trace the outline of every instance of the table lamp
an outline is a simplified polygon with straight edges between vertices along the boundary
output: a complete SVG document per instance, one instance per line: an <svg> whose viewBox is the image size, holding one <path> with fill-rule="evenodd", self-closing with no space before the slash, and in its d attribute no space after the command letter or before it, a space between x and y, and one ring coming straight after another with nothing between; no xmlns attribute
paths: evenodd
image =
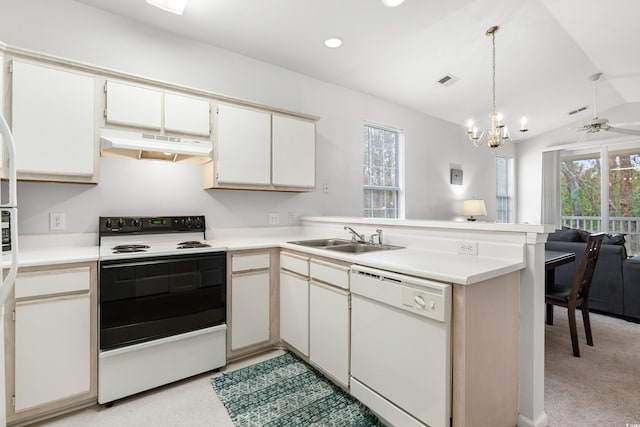
<svg viewBox="0 0 640 427"><path fill-rule="evenodd" d="M468 216L467 221L476 221L475 216L486 215L486 210L484 200L478 199L471 199L469 200L464 200L462 207L462 215Z"/></svg>

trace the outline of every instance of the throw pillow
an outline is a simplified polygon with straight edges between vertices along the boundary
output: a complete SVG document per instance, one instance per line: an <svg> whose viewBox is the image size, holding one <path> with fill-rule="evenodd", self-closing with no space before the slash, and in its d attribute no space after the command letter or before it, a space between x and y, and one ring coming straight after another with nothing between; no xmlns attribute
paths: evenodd
<svg viewBox="0 0 640 427"><path fill-rule="evenodd" d="M564 228L549 234L548 239L550 241L563 241L578 242L582 241L578 230L568 228Z"/></svg>

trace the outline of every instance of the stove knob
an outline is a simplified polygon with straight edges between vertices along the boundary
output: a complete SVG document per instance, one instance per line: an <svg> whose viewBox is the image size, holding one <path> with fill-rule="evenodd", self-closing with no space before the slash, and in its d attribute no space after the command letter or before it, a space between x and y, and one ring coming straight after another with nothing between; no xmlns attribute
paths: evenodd
<svg viewBox="0 0 640 427"><path fill-rule="evenodd" d="M189 228L191 228L193 225L193 219L191 217L187 217L185 221L185 225Z"/></svg>
<svg viewBox="0 0 640 427"><path fill-rule="evenodd" d="M142 224L141 220L138 218L134 218L132 221L132 226L135 228L140 228Z"/></svg>
<svg viewBox="0 0 640 427"><path fill-rule="evenodd" d="M195 226L198 228L202 227L203 223L202 218L198 217L196 217L194 221L195 221Z"/></svg>
<svg viewBox="0 0 640 427"><path fill-rule="evenodd" d="M116 224L118 228L123 228L125 225L125 220L122 218L120 218L118 219Z"/></svg>
<svg viewBox="0 0 640 427"><path fill-rule="evenodd" d="M113 222L111 218L107 218L104 225L107 229L111 229L113 226Z"/></svg>

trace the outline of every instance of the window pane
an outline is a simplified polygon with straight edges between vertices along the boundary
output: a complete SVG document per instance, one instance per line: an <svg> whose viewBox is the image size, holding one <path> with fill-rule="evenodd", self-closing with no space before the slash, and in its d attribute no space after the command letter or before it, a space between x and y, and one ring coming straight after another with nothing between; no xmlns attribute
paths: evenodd
<svg viewBox="0 0 640 427"><path fill-rule="evenodd" d="M600 156L597 152L587 155L561 158L561 173L560 180L561 214L563 218L563 224L573 228L578 228L593 232L600 231L602 227L601 220L601 179Z"/></svg>
<svg viewBox="0 0 640 427"><path fill-rule="evenodd" d="M609 229L609 233L615 233L626 234L627 250L630 255L640 254L640 148L628 150L621 150L609 152Z"/></svg>
<svg viewBox="0 0 640 427"><path fill-rule="evenodd" d="M496 156L496 222L501 223L513 223L513 167L513 160L502 156Z"/></svg>
<svg viewBox="0 0 640 427"><path fill-rule="evenodd" d="M364 185L363 210L364 217L397 218L398 212L397 204L398 198L398 157L400 134L397 130L386 129L365 124L363 135L364 139L363 150L363 181Z"/></svg>
<svg viewBox="0 0 640 427"><path fill-rule="evenodd" d="M364 213L366 217L381 218L397 218L397 191L392 190L364 189Z"/></svg>

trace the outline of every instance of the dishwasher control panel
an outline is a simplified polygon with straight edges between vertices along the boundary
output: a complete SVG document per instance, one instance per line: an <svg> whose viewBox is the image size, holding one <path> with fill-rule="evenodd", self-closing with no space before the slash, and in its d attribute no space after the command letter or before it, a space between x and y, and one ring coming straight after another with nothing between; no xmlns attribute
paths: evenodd
<svg viewBox="0 0 640 427"><path fill-rule="evenodd" d="M414 277L358 265L353 265L351 269L351 292L378 302L417 314L424 317L447 323L451 320L451 288L450 284Z"/></svg>
<svg viewBox="0 0 640 427"><path fill-rule="evenodd" d="M421 315L429 314L429 317L437 318L440 321L443 317L444 308L443 301L443 297L441 293L427 292L408 287L402 287L402 305L411 310L411 311Z"/></svg>

